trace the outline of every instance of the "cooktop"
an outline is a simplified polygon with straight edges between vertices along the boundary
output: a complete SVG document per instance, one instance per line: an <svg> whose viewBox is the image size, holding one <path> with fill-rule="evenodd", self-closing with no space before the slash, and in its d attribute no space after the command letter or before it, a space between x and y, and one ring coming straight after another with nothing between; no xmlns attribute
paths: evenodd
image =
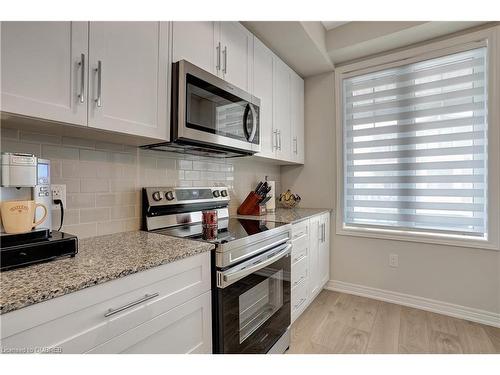
<svg viewBox="0 0 500 375"><path fill-rule="evenodd" d="M218 244L222 244L241 239L257 234L262 233L288 224L285 223L273 222L263 220L245 219L229 218L227 219L220 219L218 222L218 235L216 239L212 241L206 241ZM188 238L202 241L202 226L201 223L181 225L168 228L155 230L152 232L177 237Z"/></svg>

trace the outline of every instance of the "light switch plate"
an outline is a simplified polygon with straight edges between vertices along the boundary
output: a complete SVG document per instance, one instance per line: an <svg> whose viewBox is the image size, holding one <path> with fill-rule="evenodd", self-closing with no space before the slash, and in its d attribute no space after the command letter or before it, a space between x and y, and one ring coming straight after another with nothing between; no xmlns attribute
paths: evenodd
<svg viewBox="0 0 500 375"><path fill-rule="evenodd" d="M390 254L389 257L389 263L390 267L394 267L395 268L399 266L398 254Z"/></svg>

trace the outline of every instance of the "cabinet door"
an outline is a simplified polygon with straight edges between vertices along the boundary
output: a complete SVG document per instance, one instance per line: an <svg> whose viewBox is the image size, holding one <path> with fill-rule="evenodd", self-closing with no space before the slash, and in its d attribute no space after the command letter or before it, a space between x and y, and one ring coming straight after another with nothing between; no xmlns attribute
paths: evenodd
<svg viewBox="0 0 500 375"><path fill-rule="evenodd" d="M319 255L319 284L320 288L324 286L329 279L330 257L330 214L328 213L320 216L320 223L319 230L320 228Z"/></svg>
<svg viewBox="0 0 500 375"><path fill-rule="evenodd" d="M238 22L220 22L221 61L222 78L240 88L252 93L253 54L253 35L243 26Z"/></svg>
<svg viewBox="0 0 500 375"><path fill-rule="evenodd" d="M273 126L278 133L277 136L277 149L276 153L277 159L287 161L291 160L291 135L290 90L290 68L278 58L276 56L274 59L273 80L274 84L273 97Z"/></svg>
<svg viewBox="0 0 500 375"><path fill-rule="evenodd" d="M254 38L254 88L253 95L260 99L260 139L261 151L257 156L270 157L274 157L275 149L273 129L273 53L261 42L256 38Z"/></svg>
<svg viewBox="0 0 500 375"><path fill-rule="evenodd" d="M215 37L215 22L206 21L194 22L187 22L177 21L172 23L172 47L173 63L183 59L188 61L197 66L213 74L217 74L217 70L216 66L218 61L220 69L220 55L218 55L218 38Z"/></svg>
<svg viewBox="0 0 500 375"><path fill-rule="evenodd" d="M28 116L82 125L87 125L87 72L86 68L88 61L88 23L84 22L1 22L1 110ZM85 60L82 66L81 61Z"/></svg>
<svg viewBox="0 0 500 375"><path fill-rule="evenodd" d="M101 129L154 138L161 140L166 139L168 126L167 109L167 80L170 70L168 59L168 28L166 22L90 22L89 45L90 59L89 126Z"/></svg>
<svg viewBox="0 0 500 375"><path fill-rule="evenodd" d="M292 139L292 160L298 163L304 164L304 80L294 72L292 72L291 77L291 117Z"/></svg>
<svg viewBox="0 0 500 375"><path fill-rule="evenodd" d="M309 259L310 263L309 282L309 296L311 301L320 291L319 258L319 251L321 234L320 231L320 219L318 215L310 219L310 236Z"/></svg>
<svg viewBox="0 0 500 375"><path fill-rule="evenodd" d="M209 291L131 330L92 349L87 353L107 353L111 354L118 353L141 354L186 354L190 353L207 354L212 354L211 295Z"/></svg>

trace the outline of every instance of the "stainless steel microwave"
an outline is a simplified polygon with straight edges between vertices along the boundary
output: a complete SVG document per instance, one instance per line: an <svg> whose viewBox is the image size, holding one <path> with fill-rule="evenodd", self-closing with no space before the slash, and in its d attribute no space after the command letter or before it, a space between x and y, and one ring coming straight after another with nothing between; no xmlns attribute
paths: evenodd
<svg viewBox="0 0 500 375"><path fill-rule="evenodd" d="M149 148L166 151L173 151L222 157L230 157L250 155L260 151L259 110L260 100L252 95L184 60L173 64L172 75L172 97L170 142L146 146Z"/></svg>

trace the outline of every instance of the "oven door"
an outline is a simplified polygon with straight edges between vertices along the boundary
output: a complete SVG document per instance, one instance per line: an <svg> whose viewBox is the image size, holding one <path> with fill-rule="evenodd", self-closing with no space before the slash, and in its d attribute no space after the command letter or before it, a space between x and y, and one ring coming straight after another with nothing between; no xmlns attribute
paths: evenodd
<svg viewBox="0 0 500 375"><path fill-rule="evenodd" d="M215 317L214 347L217 353L255 353L260 354L267 353L276 342L286 331L290 324L290 272L291 268L290 255L291 244L287 243L224 271L217 271L217 282L219 286L215 289L216 297L214 303Z"/></svg>
<svg viewBox="0 0 500 375"><path fill-rule="evenodd" d="M174 136L178 141L191 142L208 145L214 145L226 149L232 149L251 154L260 151L259 140L259 99L215 76L183 60L174 65L174 73L177 79L177 119L177 132Z"/></svg>

